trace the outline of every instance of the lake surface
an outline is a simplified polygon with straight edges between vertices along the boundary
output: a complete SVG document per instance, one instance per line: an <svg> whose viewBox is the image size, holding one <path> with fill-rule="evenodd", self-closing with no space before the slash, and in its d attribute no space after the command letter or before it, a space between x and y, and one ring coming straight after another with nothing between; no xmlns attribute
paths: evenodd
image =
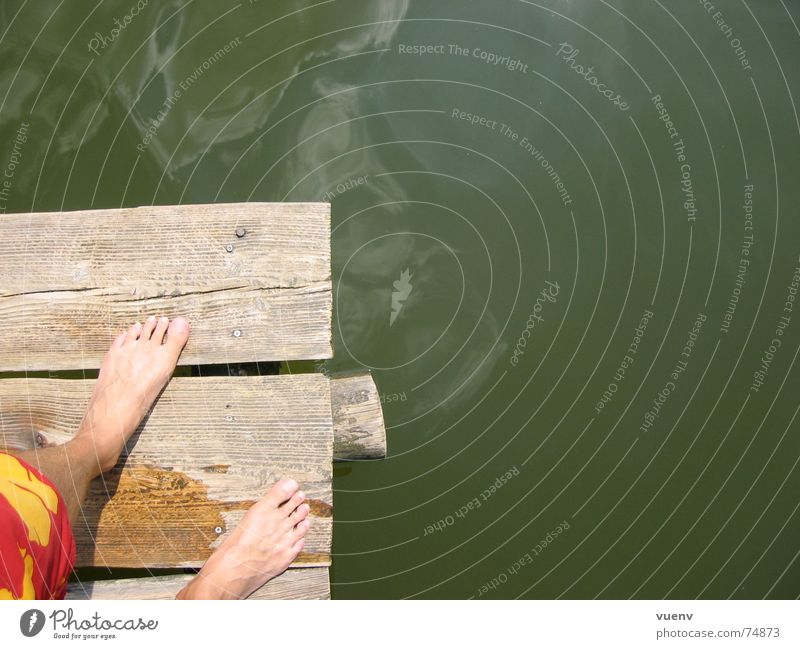
<svg viewBox="0 0 800 649"><path fill-rule="evenodd" d="M390 455L385 461L338 464L335 469L333 595L339 598L796 598L800 593L800 434L797 359L800 341L800 235L799 4L796 0L692 2L673 0L302 2L125 1L96 3L10 1L0 4L0 211L17 212L180 203L329 200L333 204L334 356L324 367L332 373L370 366L383 397Z"/></svg>

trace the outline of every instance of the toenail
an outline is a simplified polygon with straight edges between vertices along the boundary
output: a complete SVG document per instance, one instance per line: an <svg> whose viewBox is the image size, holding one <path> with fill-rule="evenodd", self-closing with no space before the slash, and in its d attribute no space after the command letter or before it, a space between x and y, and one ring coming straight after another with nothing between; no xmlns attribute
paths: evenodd
<svg viewBox="0 0 800 649"><path fill-rule="evenodd" d="M291 479L287 479L285 483L285 487L289 490L295 490L297 489L299 485L298 484L295 480Z"/></svg>
<svg viewBox="0 0 800 649"><path fill-rule="evenodd" d="M305 497L304 491L303 493L302 491L298 493L298 497L301 499L304 499Z"/></svg>
<svg viewBox="0 0 800 649"><path fill-rule="evenodd" d="M155 316L151 315L147 318L148 323L149 322L151 322L155 320Z"/></svg>

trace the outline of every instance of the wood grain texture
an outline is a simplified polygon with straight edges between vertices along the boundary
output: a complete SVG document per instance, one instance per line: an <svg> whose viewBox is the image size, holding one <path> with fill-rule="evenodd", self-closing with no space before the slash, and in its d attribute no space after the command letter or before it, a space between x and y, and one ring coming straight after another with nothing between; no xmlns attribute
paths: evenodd
<svg viewBox="0 0 800 649"><path fill-rule="evenodd" d="M158 600L173 599L180 590L191 581L192 575L165 576L94 581L69 584L66 600ZM290 569L272 580L251 595L248 599L263 600L310 599L330 599L330 590L328 568L302 568Z"/></svg>
<svg viewBox="0 0 800 649"><path fill-rule="evenodd" d="M297 565L330 565L332 517L332 430L330 381L319 373L290 376L173 378L129 444L129 451L115 468L95 481L83 508L84 524L75 527L79 566L142 567L199 567L237 524L248 508L280 477L293 477L300 483L312 508L312 526ZM95 380L5 379L0 380L0 446L12 451L64 443L75 433L89 399Z"/></svg>
<svg viewBox="0 0 800 649"><path fill-rule="evenodd" d="M387 439L379 393L370 372L366 372L344 377L334 377L331 381L331 398L334 434L334 460L369 459L385 458L387 451Z"/></svg>
<svg viewBox="0 0 800 649"><path fill-rule="evenodd" d="M192 335L179 363L202 364L255 361L329 358L331 354L330 205L325 203L243 203L0 215L0 317L6 332L0 339L0 371L79 369L97 368L114 336L148 315L185 316L192 325Z"/></svg>

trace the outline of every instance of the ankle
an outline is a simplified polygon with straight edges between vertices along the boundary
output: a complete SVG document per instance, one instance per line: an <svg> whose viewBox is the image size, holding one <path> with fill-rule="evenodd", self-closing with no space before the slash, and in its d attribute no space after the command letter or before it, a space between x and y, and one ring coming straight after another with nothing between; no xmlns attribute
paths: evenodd
<svg viewBox="0 0 800 649"><path fill-rule="evenodd" d="M231 590L219 586L213 578L209 578L199 572L177 595L177 599L215 600L232 599L238 599Z"/></svg>
<svg viewBox="0 0 800 649"><path fill-rule="evenodd" d="M239 599L246 597L238 578L235 566L230 565L225 548L220 548L212 555L194 578L178 595L178 599Z"/></svg>
<svg viewBox="0 0 800 649"><path fill-rule="evenodd" d="M82 467L93 479L112 468L117 463L99 457L93 439L90 435L83 435L79 434L64 445L65 450L69 463L73 466Z"/></svg>

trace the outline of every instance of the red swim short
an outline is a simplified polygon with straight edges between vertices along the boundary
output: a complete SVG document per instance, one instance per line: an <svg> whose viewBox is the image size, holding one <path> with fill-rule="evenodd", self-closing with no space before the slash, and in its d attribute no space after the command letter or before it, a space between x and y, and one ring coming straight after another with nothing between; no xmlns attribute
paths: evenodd
<svg viewBox="0 0 800 649"><path fill-rule="evenodd" d="M76 558L76 548L64 501L52 483L41 473L22 460L0 452L0 599L64 599L67 582Z"/></svg>

